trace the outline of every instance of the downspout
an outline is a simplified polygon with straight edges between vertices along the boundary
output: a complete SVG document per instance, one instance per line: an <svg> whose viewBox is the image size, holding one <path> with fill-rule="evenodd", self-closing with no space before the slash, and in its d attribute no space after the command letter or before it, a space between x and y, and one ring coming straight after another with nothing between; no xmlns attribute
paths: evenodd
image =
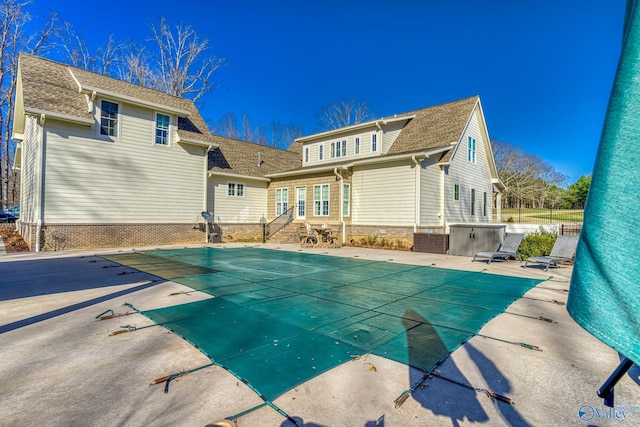
<svg viewBox="0 0 640 427"><path fill-rule="evenodd" d="M413 155L411 159L416 169L415 178L416 183L415 184L416 191L415 194L415 205L414 214L415 218L414 227L414 233L418 232L417 231L419 220L421 199L420 198L420 185L421 181L420 172L420 162Z"/></svg>
<svg viewBox="0 0 640 427"><path fill-rule="evenodd" d="M204 161L205 165L204 184L204 212L208 212L208 153L213 149L213 145L210 144L205 150ZM205 219L205 244L209 244L209 229L208 220Z"/></svg>
<svg viewBox="0 0 640 427"><path fill-rule="evenodd" d="M36 241L35 252L41 252L41 238L43 221L42 220L44 208L44 169L44 145L45 139L44 132L45 114L41 114L38 120L40 136L38 142L39 150L37 160L39 166L35 169L39 172L38 183L38 205L36 211L37 215L36 220Z"/></svg>
<svg viewBox="0 0 640 427"><path fill-rule="evenodd" d="M346 242L346 224L344 220L344 215L343 208L342 204L344 200L344 185L340 185L340 197L339 208L340 216L339 214L340 221L342 228L342 244L344 245ZM343 178L338 171L338 167L334 168L334 173L340 182Z"/></svg>

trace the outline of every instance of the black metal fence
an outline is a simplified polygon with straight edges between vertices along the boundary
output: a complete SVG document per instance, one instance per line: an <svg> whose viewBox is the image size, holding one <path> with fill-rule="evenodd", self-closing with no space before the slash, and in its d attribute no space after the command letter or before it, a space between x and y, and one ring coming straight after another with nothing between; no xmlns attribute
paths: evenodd
<svg viewBox="0 0 640 427"><path fill-rule="evenodd" d="M557 226L558 233L562 235L579 235L582 228L584 213L584 209L564 209L542 208L516 208L512 209L502 209L499 222L497 216L497 212L494 211L494 222L507 223L524 223L529 224L552 225Z"/></svg>

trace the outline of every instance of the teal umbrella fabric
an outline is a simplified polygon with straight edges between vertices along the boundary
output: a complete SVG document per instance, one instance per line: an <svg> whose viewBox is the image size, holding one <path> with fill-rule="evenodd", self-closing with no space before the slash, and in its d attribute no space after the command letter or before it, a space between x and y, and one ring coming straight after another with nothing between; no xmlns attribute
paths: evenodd
<svg viewBox="0 0 640 427"><path fill-rule="evenodd" d="M584 224L578 245L567 308L574 320L590 333L637 364L640 360L640 20L637 0L627 0L622 49L603 127L584 216Z"/></svg>

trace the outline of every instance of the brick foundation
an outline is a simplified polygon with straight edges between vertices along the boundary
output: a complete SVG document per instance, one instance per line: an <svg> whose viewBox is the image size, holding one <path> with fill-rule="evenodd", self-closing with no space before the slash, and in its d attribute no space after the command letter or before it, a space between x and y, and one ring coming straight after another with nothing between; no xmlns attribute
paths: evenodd
<svg viewBox="0 0 640 427"><path fill-rule="evenodd" d="M193 224L46 224L42 229L40 240L41 250L46 251L108 247L119 247L205 243L205 237L204 228L198 227L194 228ZM35 250L37 238L37 225L20 223L19 227L21 234L31 250Z"/></svg>

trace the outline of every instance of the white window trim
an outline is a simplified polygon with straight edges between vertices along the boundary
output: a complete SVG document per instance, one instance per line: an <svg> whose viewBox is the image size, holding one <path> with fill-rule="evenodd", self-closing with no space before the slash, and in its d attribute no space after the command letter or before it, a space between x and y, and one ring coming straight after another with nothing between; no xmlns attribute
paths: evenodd
<svg viewBox="0 0 640 427"><path fill-rule="evenodd" d="M166 114L157 112L155 112L154 116L153 127L152 142L154 146L165 147L170 147L172 142L172 119L171 115ZM158 115L162 115L169 118L169 126L167 130L167 144L161 144L156 142L156 138L157 122Z"/></svg>
<svg viewBox="0 0 640 427"><path fill-rule="evenodd" d="M244 183L234 182L227 182L227 190L226 197L231 198L245 198L246 192L246 187ZM234 194L229 194L229 188L230 184L234 186ZM238 194L238 186L242 186L242 194L240 197Z"/></svg>
<svg viewBox="0 0 640 427"><path fill-rule="evenodd" d="M342 205L342 209L343 217L350 217L351 205L351 196L350 189L351 185L349 183L345 183L343 184ZM346 200L347 204L347 211L345 214L344 210L344 206Z"/></svg>
<svg viewBox="0 0 640 427"><path fill-rule="evenodd" d="M275 215L278 216L284 213L289 209L288 202L288 187L282 187L280 188L276 188L275 193ZM280 191L282 195L283 189L286 193L286 199L282 200L279 203L278 198L278 191L279 193ZM281 210L282 211L278 212L278 204L282 205L281 206ZM286 206L286 209L284 209L284 206Z"/></svg>
<svg viewBox="0 0 640 427"><path fill-rule="evenodd" d="M310 152L309 147L305 147L304 152L304 163L309 163L309 156Z"/></svg>
<svg viewBox="0 0 640 427"><path fill-rule="evenodd" d="M121 140L122 112L122 104L108 99L100 99L96 105L97 121L97 130L96 128L97 138L108 141L117 141ZM117 136L105 135L101 133L102 125L102 102L104 101L109 102L118 105L117 124Z"/></svg>
<svg viewBox="0 0 640 427"><path fill-rule="evenodd" d="M306 219L307 206L306 201L306 187L297 187L295 188L296 206L296 218L302 220ZM299 206L300 201L299 196L299 192L300 190L304 190L304 200L302 200L304 203L304 210L303 215L300 215Z"/></svg>
<svg viewBox="0 0 640 427"><path fill-rule="evenodd" d="M359 155L360 153L360 138L359 136L354 138L354 155Z"/></svg>
<svg viewBox="0 0 640 427"><path fill-rule="evenodd" d="M377 136L379 135L375 132L371 134L371 152L378 152L378 139Z"/></svg>
<svg viewBox="0 0 640 427"><path fill-rule="evenodd" d="M456 183L455 182L453 189L453 201L456 202L460 202L460 185ZM457 188L457 193L456 191Z"/></svg>
<svg viewBox="0 0 640 427"><path fill-rule="evenodd" d="M315 184L313 192L313 216L318 217L328 217L330 214L330 184ZM325 185L328 189L326 203L327 201L327 213L323 215L323 202L325 201L322 197L322 189ZM320 199L316 199L316 194L315 188L320 186ZM319 213L316 213L316 202L318 201L320 202L319 209Z"/></svg>
<svg viewBox="0 0 640 427"><path fill-rule="evenodd" d="M468 152L468 156L467 160L472 163L476 164L477 152L477 143L476 139L470 136L468 136L468 143L467 148ZM473 144L471 143L473 140Z"/></svg>
<svg viewBox="0 0 640 427"><path fill-rule="evenodd" d="M324 146L323 144L319 144L318 155L318 160L323 160L324 158Z"/></svg>

